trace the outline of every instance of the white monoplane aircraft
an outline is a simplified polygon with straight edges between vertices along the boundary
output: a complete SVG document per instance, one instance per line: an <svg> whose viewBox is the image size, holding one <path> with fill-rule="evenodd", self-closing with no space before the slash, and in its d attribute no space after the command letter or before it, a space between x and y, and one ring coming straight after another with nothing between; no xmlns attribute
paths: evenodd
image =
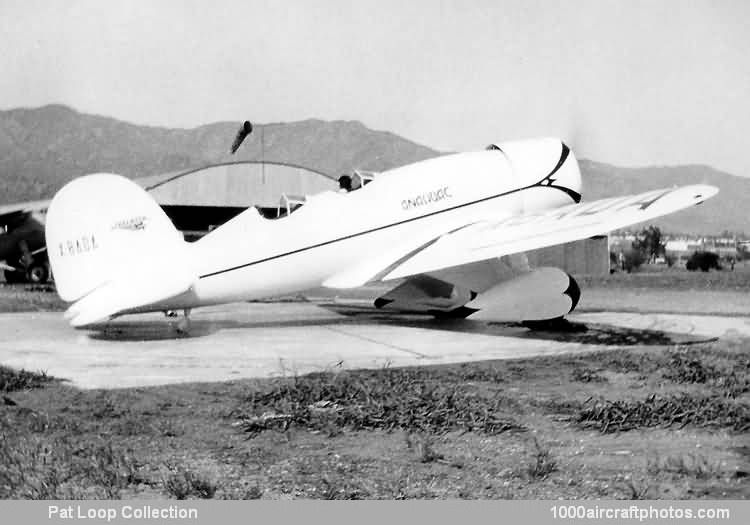
<svg viewBox="0 0 750 525"><path fill-rule="evenodd" d="M492 145L483 151L447 155L361 178L360 188L347 192L326 192L304 198L285 198L272 218L251 207L196 242L186 243L156 202L137 184L115 174L88 174L69 183L56 194L47 212L46 235L50 261L60 297L73 304L65 314L73 326L83 326L124 314L154 311L185 310L182 328L186 328L189 312L194 307L283 295L319 287L343 289L379 282L393 282L393 288L374 301L374 307L444 316L524 321L549 320L573 311L581 294L575 280L557 267L530 268L522 252L595 236L698 204L717 193L715 186L695 185L582 203L579 165L570 149L558 139L545 138Z"/></svg>

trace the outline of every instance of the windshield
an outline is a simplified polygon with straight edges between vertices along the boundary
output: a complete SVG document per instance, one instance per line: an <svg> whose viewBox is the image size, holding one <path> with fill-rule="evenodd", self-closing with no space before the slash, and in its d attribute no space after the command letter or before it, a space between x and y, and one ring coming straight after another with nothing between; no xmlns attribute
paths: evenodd
<svg viewBox="0 0 750 525"><path fill-rule="evenodd" d="M262 216L268 219L278 219L289 215L304 205L306 201L306 197L297 195L282 194L281 198L277 207L267 208L262 208L256 207Z"/></svg>

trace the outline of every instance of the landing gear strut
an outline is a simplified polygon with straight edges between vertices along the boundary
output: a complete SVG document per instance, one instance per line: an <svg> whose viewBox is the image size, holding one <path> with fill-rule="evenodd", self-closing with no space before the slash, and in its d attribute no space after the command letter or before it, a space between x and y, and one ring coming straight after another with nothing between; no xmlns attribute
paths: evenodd
<svg viewBox="0 0 750 525"><path fill-rule="evenodd" d="M190 329L191 325L190 317L191 309L183 309L183 317L179 319L174 327L178 334L189 334ZM171 318L177 318L179 315L177 311L173 310L165 310L164 313L166 317Z"/></svg>
<svg viewBox="0 0 750 525"><path fill-rule="evenodd" d="M179 334L185 334L185 335L189 334L190 329L191 325L190 318L191 309L184 309L183 312L184 315L182 319L179 320L177 324L176 329Z"/></svg>

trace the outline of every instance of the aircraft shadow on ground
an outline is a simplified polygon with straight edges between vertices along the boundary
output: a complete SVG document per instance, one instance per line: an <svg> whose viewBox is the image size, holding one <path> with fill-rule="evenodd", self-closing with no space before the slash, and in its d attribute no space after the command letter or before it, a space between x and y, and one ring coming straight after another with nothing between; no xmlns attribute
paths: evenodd
<svg viewBox="0 0 750 525"><path fill-rule="evenodd" d="M242 324L231 320L222 321L204 320L194 320L188 333L181 333L177 331L173 324L166 320L134 321L123 319L87 326L84 330L88 332L88 337L95 340L130 342L157 341L198 338L208 336L221 330L241 327Z"/></svg>
<svg viewBox="0 0 750 525"><path fill-rule="evenodd" d="M228 319L193 319L189 333L178 333L173 322L155 319L147 320L118 319L88 327L89 337L94 340L143 342L201 338L226 330L276 329L315 327L339 327L368 325L435 330L447 332L530 339L604 346L650 346L705 343L716 339L693 334L683 334L651 330L627 328L613 325L564 321L549 329L529 329L518 323L505 323L474 321L470 319L448 320L439 320L429 316L395 314L386 312L330 307L334 311L344 316L340 317L309 319L264 320L260 321Z"/></svg>
<svg viewBox="0 0 750 525"><path fill-rule="evenodd" d="M530 330L523 336L529 338L593 345L618 346L652 346L682 344L693 344L709 342L716 339L689 334L684 334L665 332L654 330L628 328L602 324L596 324L570 323L584 329L579 331L558 331Z"/></svg>
<svg viewBox="0 0 750 525"><path fill-rule="evenodd" d="M181 333L177 331L173 322L155 319L146 321L130 319L126 317L103 323L92 324L82 329L88 333L88 337L95 340L124 341L137 342L188 339L206 337L225 330L248 330L270 328L297 328L354 324L363 324L358 320L343 318L302 319L271 321L247 321L228 319L192 319L189 333Z"/></svg>
<svg viewBox="0 0 750 525"><path fill-rule="evenodd" d="M470 319L440 320L425 316L421 319L398 319L383 313L370 313L363 311L349 311L345 309L335 308L338 313L356 318L361 322L370 319L379 324L388 324L398 326L477 334L511 337L522 339L534 339L594 345L615 346L652 346L682 344L696 344L714 341L716 338L692 334L685 334L645 329L637 329L605 324L572 322L565 320L548 329L530 329L518 322L492 322L474 321Z"/></svg>

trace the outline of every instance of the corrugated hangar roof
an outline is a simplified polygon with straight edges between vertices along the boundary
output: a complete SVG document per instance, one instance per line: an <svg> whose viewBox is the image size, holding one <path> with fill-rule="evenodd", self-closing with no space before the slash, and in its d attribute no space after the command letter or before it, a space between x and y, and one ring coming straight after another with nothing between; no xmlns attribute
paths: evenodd
<svg viewBox="0 0 750 525"><path fill-rule="evenodd" d="M288 163L251 161L240 161L213 165L191 170L151 176L137 179L138 183L148 190L160 205L179 205L248 207L254 205L265 207L276 206L282 194L308 195L328 190L335 190L338 186L336 181L324 173L308 168Z"/></svg>

